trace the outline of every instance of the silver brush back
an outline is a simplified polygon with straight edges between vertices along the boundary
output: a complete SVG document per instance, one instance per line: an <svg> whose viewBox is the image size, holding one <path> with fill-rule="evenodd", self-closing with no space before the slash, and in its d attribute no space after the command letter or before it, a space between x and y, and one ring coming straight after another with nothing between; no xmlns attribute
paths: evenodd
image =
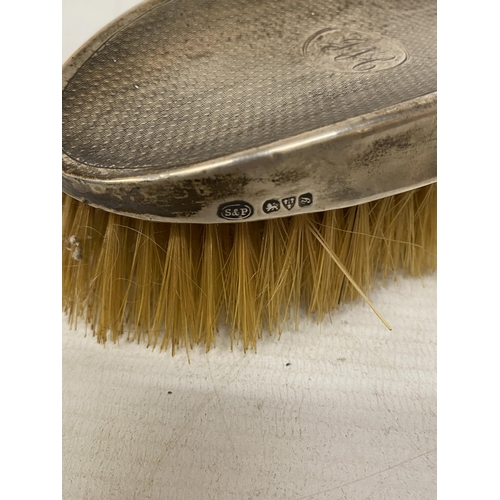
<svg viewBox="0 0 500 500"><path fill-rule="evenodd" d="M140 5L101 31L67 62L63 69L63 190L73 197L106 210L148 220L209 223L265 219L351 206L435 182L436 176L436 2L425 0L381 1L221 0L155 0Z"/></svg>

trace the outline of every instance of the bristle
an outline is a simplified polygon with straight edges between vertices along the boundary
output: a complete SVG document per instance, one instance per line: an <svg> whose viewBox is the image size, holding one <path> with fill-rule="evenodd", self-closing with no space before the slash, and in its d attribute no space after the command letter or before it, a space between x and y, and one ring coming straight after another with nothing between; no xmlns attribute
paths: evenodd
<svg viewBox="0 0 500 500"><path fill-rule="evenodd" d="M235 224L233 242L228 261L225 277L228 289L226 308L228 316L226 321L231 325L230 336L232 349L236 337L242 341L244 352L249 348L255 349L259 331L257 291L257 269L259 248L261 237L259 233L260 224L253 223Z"/></svg>
<svg viewBox="0 0 500 500"><path fill-rule="evenodd" d="M129 277L129 271L131 253L129 249L129 233L125 230L127 219L115 214L109 214L107 226L100 251L95 264L94 277L90 282L90 286L85 304L87 321L95 332L99 342L105 342L108 338L108 333L112 334L111 338L115 343L123 332L124 325L121 323L123 304L126 299L127 281Z"/></svg>
<svg viewBox="0 0 500 500"><path fill-rule="evenodd" d="M346 215L347 229L351 234L350 238L345 239L349 241L349 245L344 250L346 253L344 258L341 258L346 268L356 284L362 289L366 291L371 283L373 273L372 264L372 260L370 252L370 243L372 239L369 215L369 204L363 204L358 206L349 208ZM344 280L344 285L341 292L340 299L341 302L351 301L358 297L358 292L348 280Z"/></svg>
<svg viewBox="0 0 500 500"><path fill-rule="evenodd" d="M340 295L344 280L344 275L328 254L326 249L321 247L318 252L317 265L313 272L314 285L309 306L310 313L316 313L318 322L321 322L328 313L338 306L340 299ZM343 244L347 237L347 244L350 240L352 234L344 231L345 222L342 210L332 210L324 213L322 222L319 225L321 236L326 244L331 249L344 260L343 248L347 249L349 245Z"/></svg>
<svg viewBox="0 0 500 500"><path fill-rule="evenodd" d="M161 286L156 307L156 312L152 325L152 334L149 342L154 348L159 342L161 351L170 347L173 355L177 347L183 346L187 349L193 347L193 340L192 336L196 329L197 323L197 313L195 307L198 289L195 265L195 254L198 243L196 225L171 224L163 268Z"/></svg>
<svg viewBox="0 0 500 500"><path fill-rule="evenodd" d="M365 297L374 280L402 273L417 276L435 269L437 232L436 185L432 185L354 207L261 222L207 225L159 223L133 219L108 213L63 196L63 307L73 328L80 317L90 327L100 342L116 341L125 333L128 339L175 353L181 346L188 351L197 343L204 345L207 351L216 344L219 321L225 320L229 327L231 349L238 342L244 350L256 349L258 340L265 331L279 335L292 319L292 325L298 326L299 310L303 306L320 321L340 304Z"/></svg>
<svg viewBox="0 0 500 500"><path fill-rule="evenodd" d="M432 271L436 269L436 256L435 252L437 245L437 185L433 184L426 189L419 190L415 192L415 198L417 205L415 226L417 254L417 262L415 271L415 275L420 274L420 269L427 269Z"/></svg>
<svg viewBox="0 0 500 500"><path fill-rule="evenodd" d="M257 291L258 289L258 316L260 320L259 331L261 334L264 329L281 334L282 326L280 319L283 313L282 295L280 287L278 285L280 281L280 275L285 267L285 251L288 239L287 226L287 219L272 219L265 221L262 237L262 246L260 254L258 269L259 269Z"/></svg>
<svg viewBox="0 0 500 500"><path fill-rule="evenodd" d="M151 339L149 334L152 330L153 320L155 312L154 305L158 303L161 288L163 264L165 260L165 249L156 241L155 232L156 226L141 220L137 220L131 229L135 242L127 283L126 298L121 305L121 322L130 326L131 330L128 334L128 338L140 341L144 336L150 343Z"/></svg>
<svg viewBox="0 0 500 500"><path fill-rule="evenodd" d="M309 226L313 223L313 215L306 214L292 217L287 233L288 237L285 243L284 254L281 271L277 280L275 293L276 293L284 311L281 328L285 327L284 322L288 320L289 313L293 313L294 327L298 328L299 313L302 299L311 296L313 287L312 282L312 259L315 259L314 250L316 243L309 230ZM266 259L265 254L261 260Z"/></svg>
<svg viewBox="0 0 500 500"><path fill-rule="evenodd" d="M227 296L223 272L224 264L226 259L225 252L225 239L223 233L225 228L218 225L206 225L204 228L201 248L200 273L200 288L197 309L198 321L196 329L195 341L204 343L206 347L207 352L213 344L214 348L216 344L216 335L220 318L221 310Z"/></svg>

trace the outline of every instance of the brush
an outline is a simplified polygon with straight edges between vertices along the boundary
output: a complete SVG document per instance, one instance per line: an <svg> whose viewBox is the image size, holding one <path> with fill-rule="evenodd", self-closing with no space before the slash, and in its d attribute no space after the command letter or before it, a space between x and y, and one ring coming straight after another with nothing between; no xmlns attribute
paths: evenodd
<svg viewBox="0 0 500 500"><path fill-rule="evenodd" d="M341 304L363 298L387 327L391 328L366 295L375 282L403 273L414 276L436 269L436 127L435 4L427 1L327 2L217 0L213 2L154 0L139 5L95 35L63 66L63 307L73 328L81 318L101 342L116 341L123 335L161 350L189 349L201 342L207 350L216 345L217 332L224 323L232 342L254 350L265 332L280 334L286 328L297 327L301 309L320 322Z"/></svg>

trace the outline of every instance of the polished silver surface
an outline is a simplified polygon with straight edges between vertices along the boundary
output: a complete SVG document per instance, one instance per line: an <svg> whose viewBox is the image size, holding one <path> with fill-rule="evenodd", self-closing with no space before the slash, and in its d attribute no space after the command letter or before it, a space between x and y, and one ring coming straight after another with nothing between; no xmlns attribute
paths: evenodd
<svg viewBox="0 0 500 500"><path fill-rule="evenodd" d="M147 2L103 30L67 62L63 71L63 189L74 197L111 211L148 219L206 223L269 218L352 205L436 181L436 76L435 3L427 1L316 1L158 0Z"/></svg>

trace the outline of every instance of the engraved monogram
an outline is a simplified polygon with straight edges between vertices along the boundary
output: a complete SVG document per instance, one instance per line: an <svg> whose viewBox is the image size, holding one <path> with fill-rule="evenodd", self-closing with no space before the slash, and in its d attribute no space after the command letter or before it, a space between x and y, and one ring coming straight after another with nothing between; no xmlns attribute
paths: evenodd
<svg viewBox="0 0 500 500"><path fill-rule="evenodd" d="M328 71L346 73L369 73L393 68L400 65L406 61L408 56L405 50L397 41L378 34L355 31L343 31L327 28L316 33L307 40L303 49L304 56L313 64Z"/></svg>

